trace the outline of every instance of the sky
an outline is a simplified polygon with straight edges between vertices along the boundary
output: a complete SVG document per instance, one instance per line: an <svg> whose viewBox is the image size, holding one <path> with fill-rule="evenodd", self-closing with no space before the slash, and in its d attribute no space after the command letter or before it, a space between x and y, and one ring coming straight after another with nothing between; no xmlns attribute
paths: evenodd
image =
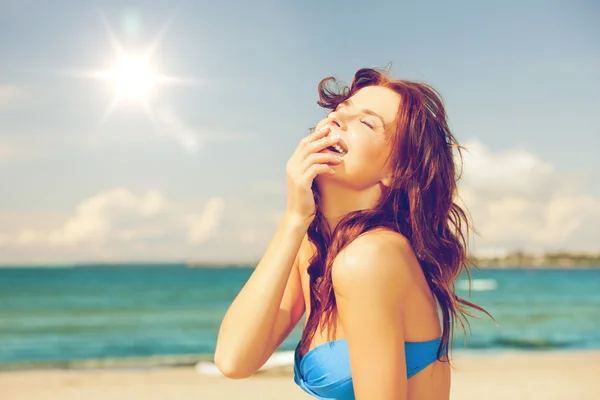
<svg viewBox="0 0 600 400"><path fill-rule="evenodd" d="M63 264L86 262L253 262L259 260L282 217L286 204L285 164L300 140L327 113L316 104L318 81L331 75L348 84L357 70L364 67L389 68L396 78L425 81L438 90L446 104L450 125L459 142L467 148L459 186L460 202L470 211L477 234L472 237L471 251L478 255L501 255L514 250L600 252L600 124L597 111L600 101L600 6L594 1L420 2L376 1L218 1L54 1L50 7L31 0L0 0L0 265ZM149 75L138 67L124 84L114 72L120 56L127 58L146 53L154 71ZM146 95L131 88L138 100L123 97L129 81L143 82L143 75L157 80Z"/></svg>

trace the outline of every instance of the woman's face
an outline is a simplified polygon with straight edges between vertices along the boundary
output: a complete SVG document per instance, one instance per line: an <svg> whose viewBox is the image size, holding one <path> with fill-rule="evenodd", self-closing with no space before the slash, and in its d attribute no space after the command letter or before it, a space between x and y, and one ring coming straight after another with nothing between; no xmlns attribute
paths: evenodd
<svg viewBox="0 0 600 400"><path fill-rule="evenodd" d="M400 103L400 96L390 89L379 86L369 86L359 90L351 97L340 105L316 126L320 127L325 124L329 124L331 128L330 134L338 134L340 138L340 146L347 152L343 157L343 161L338 165L333 166L335 175L323 174L318 176L319 181L334 180L356 190L364 190L386 180L385 177L389 175L390 170L386 160L390 152L389 136L394 134L396 127L396 118Z"/></svg>

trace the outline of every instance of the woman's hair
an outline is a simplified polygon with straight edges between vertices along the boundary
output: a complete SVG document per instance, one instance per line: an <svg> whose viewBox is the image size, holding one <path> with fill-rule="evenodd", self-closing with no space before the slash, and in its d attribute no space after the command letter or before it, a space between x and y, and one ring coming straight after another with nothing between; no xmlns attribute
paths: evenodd
<svg viewBox="0 0 600 400"><path fill-rule="evenodd" d="M402 80L391 80L382 72L372 69L360 69L355 75L351 86L336 90L329 89L326 84L337 81L332 77L323 79L318 86L320 107L334 110L338 104L352 96L360 89L369 86L381 86L392 90L400 95L401 100L397 115L397 126L395 134L390 135L393 180L389 188L383 186L381 198L373 208L351 212L344 216L332 232L319 208L319 191L313 182L313 191L317 207L316 215L308 230L308 238L317 249L309 264L311 310L300 344L301 354L307 350L320 322L322 333L327 326L334 332L333 316L336 310L336 304L332 281L332 264L337 254L360 235L376 228L384 228L398 232L409 240L443 315L442 341L438 353L438 358L443 357L453 335L456 321L465 329L466 316L473 316L465 307L470 307L488 314L484 309L460 297L455 293L454 282L464 270L470 279L469 267L472 263L467 256L467 241L470 225L466 213L454 202L459 176L456 172L453 151L457 150L462 159L461 149L449 128L442 100L437 92L426 84Z"/></svg>

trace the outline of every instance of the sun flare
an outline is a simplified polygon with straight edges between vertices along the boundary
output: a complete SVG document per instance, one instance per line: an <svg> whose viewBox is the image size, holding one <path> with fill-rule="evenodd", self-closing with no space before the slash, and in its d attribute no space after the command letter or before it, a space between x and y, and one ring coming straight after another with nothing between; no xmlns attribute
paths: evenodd
<svg viewBox="0 0 600 400"><path fill-rule="evenodd" d="M151 104L156 96L158 87L169 84L179 84L186 83L184 79L164 75L157 70L153 56L153 46L144 52L138 53L131 52L126 52L120 45L116 44L116 55L115 60L111 63L109 68L103 70L88 72L87 75L100 80L107 84L112 88L113 94L113 98L105 114L105 120L111 114L114 109L122 103L131 103L140 104L147 111L148 115L152 116Z"/></svg>
<svg viewBox="0 0 600 400"><path fill-rule="evenodd" d="M201 82L195 78L185 78L163 74L158 67L160 59L156 51L169 24L161 31L157 37L144 48L126 49L120 42L103 16L102 20L106 28L107 33L114 52L113 61L101 69L72 71L73 75L85 78L89 78L101 81L113 92L112 99L105 111L103 121L105 121L117 107L124 103L142 106L151 119L156 118L157 106L160 102L159 87L170 85L196 85Z"/></svg>
<svg viewBox="0 0 600 400"><path fill-rule="evenodd" d="M111 82L115 92L115 96L121 100L134 100L143 103L147 102L152 93L152 89L160 82L160 75L156 73L148 57L129 55L121 55L113 67L108 73L107 79Z"/></svg>

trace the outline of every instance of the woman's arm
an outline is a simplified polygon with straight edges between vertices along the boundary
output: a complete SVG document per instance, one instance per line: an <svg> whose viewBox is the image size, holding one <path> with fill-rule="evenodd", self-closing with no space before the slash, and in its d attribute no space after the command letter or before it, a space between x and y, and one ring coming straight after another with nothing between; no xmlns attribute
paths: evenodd
<svg viewBox="0 0 600 400"><path fill-rule="evenodd" d="M347 339L355 396L357 400L377 399L382 400L402 400L408 398L408 392L402 311L402 305L405 301L410 272L406 262L412 251L406 239L399 234L383 231L371 231L357 238L340 252L333 264L332 275L339 319Z"/></svg>
<svg viewBox="0 0 600 400"><path fill-rule="evenodd" d="M259 264L228 310L220 326L215 353L215 364L224 375L233 378L245 378L257 371L267 360L299 321L304 311L304 305L297 264L297 255L309 225L304 221L285 215Z"/></svg>
<svg viewBox="0 0 600 400"><path fill-rule="evenodd" d="M300 318L303 312L303 300L297 268L298 253L303 239L316 212L312 183L317 174L334 173L332 166L340 163L341 159L338 155L326 152L320 153L323 149L339 141L339 136L328 136L330 129L325 120L320 122L315 131L301 140L296 150L286 165L286 174L288 185L288 201L286 213L275 235L255 270L228 310L220 327L215 354L215 362L220 370L227 376L233 378L248 377L263 365ZM291 272L295 265L297 270Z"/></svg>

